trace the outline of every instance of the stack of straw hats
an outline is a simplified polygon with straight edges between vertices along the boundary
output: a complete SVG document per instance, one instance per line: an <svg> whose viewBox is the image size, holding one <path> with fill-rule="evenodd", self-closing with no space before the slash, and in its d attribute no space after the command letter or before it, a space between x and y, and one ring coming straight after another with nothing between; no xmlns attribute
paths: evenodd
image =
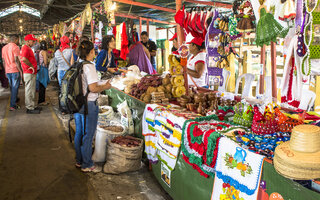
<svg viewBox="0 0 320 200"><path fill-rule="evenodd" d="M280 144L275 150L274 162L274 166L277 172L285 177L297 180L308 180L313 179L320 178L320 127L313 125L299 125L293 128L291 137L290 141Z"/></svg>

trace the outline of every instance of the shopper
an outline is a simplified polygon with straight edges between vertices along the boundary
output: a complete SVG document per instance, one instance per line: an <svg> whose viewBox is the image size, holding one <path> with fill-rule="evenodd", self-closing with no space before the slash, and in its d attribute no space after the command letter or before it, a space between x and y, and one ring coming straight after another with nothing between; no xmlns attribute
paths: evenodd
<svg viewBox="0 0 320 200"><path fill-rule="evenodd" d="M148 74L153 74L157 72L154 70L150 61L150 54L146 47L141 44L140 42L132 43L132 41L129 41L129 53L127 56L127 62L131 65L136 65L139 67L140 71L142 71Z"/></svg>
<svg viewBox="0 0 320 200"><path fill-rule="evenodd" d="M77 48L73 49L73 61L70 62L74 62L73 63L78 61L78 59L77 50L79 46L81 43L81 42L85 41L89 41L89 38L86 36L81 36L78 45L77 43Z"/></svg>
<svg viewBox="0 0 320 200"><path fill-rule="evenodd" d="M70 67L73 63L72 61L73 53L72 49L71 49L69 44L70 42L69 38L67 36L63 36L60 40L61 44L59 49L55 52L55 57L58 63L58 80L60 87L61 85L61 81L64 76L66 72Z"/></svg>
<svg viewBox="0 0 320 200"><path fill-rule="evenodd" d="M192 55L188 60L187 66L188 82L189 85L193 85L199 87L206 87L207 85L207 69L205 63L206 57L206 53L202 51L206 48L205 47L203 39L199 38L195 38L190 42L186 44L189 44L189 50Z"/></svg>
<svg viewBox="0 0 320 200"><path fill-rule="evenodd" d="M157 71L155 58L157 51L157 46L154 41L150 40L149 37L148 33L145 31L144 30L141 34L141 43L147 48L150 53L150 60L153 67L155 71Z"/></svg>
<svg viewBox="0 0 320 200"><path fill-rule="evenodd" d="M6 90L9 86L9 82L6 76L5 70L3 65L2 56L1 54L0 57L0 84L1 82L0 91L0 96L1 94L1 93L5 91L5 88ZM6 45L1 43L0 44L0 55L2 51L2 48Z"/></svg>
<svg viewBox="0 0 320 200"><path fill-rule="evenodd" d="M95 56L95 52L93 43L89 41L83 41L80 45L78 49L78 54L80 59L84 60L83 71L83 91L85 95L89 89L89 93L87 98L88 106L86 118L84 118L84 114L78 113L75 114L76 131L74 141L75 148L76 154L76 162L75 166L79 168L84 172L98 172L102 170L95 166L91 158L92 156L92 143L95 131L96 131L98 116L99 109L97 104L97 100L99 93L103 91L111 88L110 82L103 83L99 82L97 72L95 66L93 62ZM86 120L86 126L84 126L84 119ZM84 111L84 108L81 109Z"/></svg>
<svg viewBox="0 0 320 200"><path fill-rule="evenodd" d="M114 57L113 50L114 49L116 48L115 37L113 36L104 36L102 40L102 49L98 55L96 59L96 67L97 71L102 72L107 72L113 73L117 72L116 65Z"/></svg>
<svg viewBox="0 0 320 200"><path fill-rule="evenodd" d="M45 94L46 88L50 81L49 77L48 66L49 65L48 60L48 56L47 45L46 41L42 41L41 40L40 45L39 62L40 68L37 74L37 79L39 82L39 94L38 103L40 106L44 106L48 105L48 102L45 101Z"/></svg>
<svg viewBox="0 0 320 200"><path fill-rule="evenodd" d="M20 85L21 77L23 76L23 72L21 66L20 59L19 61L20 48L18 47L19 43L19 37L16 35L14 35L10 37L10 43L3 47L2 50L2 60L6 75L9 81L11 95L10 102L10 111L13 111L19 108L21 107L16 103L18 99L18 90Z"/></svg>
<svg viewBox="0 0 320 200"><path fill-rule="evenodd" d="M26 43L22 48L20 53L21 63L23 71L25 84L25 104L27 109L27 113L30 114L39 114L41 109L42 108L36 107L35 92L36 94L36 82L37 66L37 62L34 54L31 48L35 43L36 39L33 34L28 34L30 35L26 35L24 39Z"/></svg>

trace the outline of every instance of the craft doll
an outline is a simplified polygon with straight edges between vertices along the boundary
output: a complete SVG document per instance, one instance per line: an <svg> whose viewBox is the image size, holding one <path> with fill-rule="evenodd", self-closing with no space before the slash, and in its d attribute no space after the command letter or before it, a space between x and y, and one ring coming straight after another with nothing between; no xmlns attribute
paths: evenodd
<svg viewBox="0 0 320 200"><path fill-rule="evenodd" d="M283 21L289 21L295 19L296 15L295 6L293 0L280 0L281 4L283 4L282 10L281 11L279 15L279 19Z"/></svg>
<svg viewBox="0 0 320 200"><path fill-rule="evenodd" d="M289 29L286 29L279 24L274 18L272 14L267 12L266 6L264 4L264 0L259 0L260 4L261 5L259 9L260 17L256 30L256 41L257 46L269 45L271 41L276 42L277 37L279 37L284 38L287 34Z"/></svg>
<svg viewBox="0 0 320 200"><path fill-rule="evenodd" d="M238 19L239 17L240 19L237 25L237 29L236 30L241 33L249 33L253 31L254 31L255 26L254 23L255 18L252 7L251 3L249 1L245 1L240 7L240 14L237 15Z"/></svg>

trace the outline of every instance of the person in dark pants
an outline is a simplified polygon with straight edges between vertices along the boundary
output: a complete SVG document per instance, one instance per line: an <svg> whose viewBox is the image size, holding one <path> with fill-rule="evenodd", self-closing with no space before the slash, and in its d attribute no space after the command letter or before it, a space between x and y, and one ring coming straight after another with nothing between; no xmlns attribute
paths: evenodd
<svg viewBox="0 0 320 200"><path fill-rule="evenodd" d="M157 44L156 46L155 42L150 40L149 37L148 33L145 31L144 30L141 34L141 42L148 50L150 54L150 60L153 67L155 71L157 71L155 58L157 51Z"/></svg>
<svg viewBox="0 0 320 200"><path fill-rule="evenodd" d="M4 44L0 44L0 81L2 88L0 86L0 91L3 88L8 88L9 86L9 84L8 79L7 79L5 70L4 65L2 58L2 49L5 45Z"/></svg>
<svg viewBox="0 0 320 200"><path fill-rule="evenodd" d="M23 74L20 61L19 58L20 50L18 46L19 44L19 37L15 35L14 35L10 37L10 43L3 47L2 50L2 60L6 75L9 81L10 87L11 96L10 101L10 111L13 111L20 108L21 107L17 104L18 98L18 92L20 84L21 78Z"/></svg>
<svg viewBox="0 0 320 200"><path fill-rule="evenodd" d="M41 40L40 45L39 62L40 68L37 74L37 79L39 82L39 92L38 105L43 106L49 105L47 104L49 103L45 101L45 94L46 88L50 81L49 77L48 66L48 58L47 45L46 41L42 41Z"/></svg>

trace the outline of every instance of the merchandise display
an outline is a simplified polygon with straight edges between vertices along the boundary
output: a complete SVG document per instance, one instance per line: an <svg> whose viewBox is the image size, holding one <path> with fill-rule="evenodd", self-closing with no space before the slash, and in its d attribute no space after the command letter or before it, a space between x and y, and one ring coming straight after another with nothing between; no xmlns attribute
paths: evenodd
<svg viewBox="0 0 320 200"><path fill-rule="evenodd" d="M95 136L95 148L92 158L94 162L105 163L103 168L105 173L117 174L140 170L142 160L147 160L156 178L173 199L250 200L291 199L320 199L320 195L292 181L299 180L313 181L320 178L320 116L316 113L319 109L319 73L317 69L320 45L320 0L280 0L276 1L262 0L235 0L232 4L225 2L210 3L205 1L184 1L182 7L174 7L177 11L174 17L176 23L164 22L165 28L157 27L165 19L154 19L142 17L144 10L139 14L140 24L136 24L138 18L105 7L112 6L111 1L105 1L94 7L87 4L85 9L77 19L54 25L53 36L63 35L67 30L72 30L80 37L86 25L91 25L92 39L95 43L95 50L100 51L104 35L114 35L111 61L114 58L115 72L102 74L100 78L105 81L109 80L112 88L103 92L97 101L99 106L97 130ZM146 29L149 40L162 45L157 51L150 51L142 45L145 33L138 35ZM150 56L155 58L156 70L151 68ZM115 17L130 18L125 21L115 20ZM142 21L147 21L146 27L142 27ZM161 29L165 29L166 35L162 35ZM140 6L131 6L130 11L135 8ZM174 15L162 15L166 18ZM169 4L167 9L173 10Z"/></svg>

